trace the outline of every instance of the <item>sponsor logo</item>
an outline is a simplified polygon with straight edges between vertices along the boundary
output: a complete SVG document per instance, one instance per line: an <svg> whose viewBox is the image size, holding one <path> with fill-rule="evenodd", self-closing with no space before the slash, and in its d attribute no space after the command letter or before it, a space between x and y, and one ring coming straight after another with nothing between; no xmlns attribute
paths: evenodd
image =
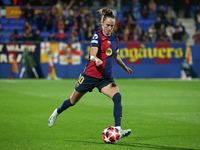
<svg viewBox="0 0 200 150"><path fill-rule="evenodd" d="M120 49L120 57L123 59L129 58L130 60L130 62L135 62L141 59L146 59L144 58L152 59L157 58L164 59L168 58L167 59L175 58L176 59L183 58L184 56L184 52L182 47L173 48L175 47L159 48L155 47L153 48L149 47L145 47L145 45L141 45L141 48L124 48Z"/></svg>

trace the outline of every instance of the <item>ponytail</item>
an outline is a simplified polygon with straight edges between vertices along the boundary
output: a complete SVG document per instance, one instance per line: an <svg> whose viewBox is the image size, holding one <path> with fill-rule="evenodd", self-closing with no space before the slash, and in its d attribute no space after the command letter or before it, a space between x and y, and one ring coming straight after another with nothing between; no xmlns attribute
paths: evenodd
<svg viewBox="0 0 200 150"><path fill-rule="evenodd" d="M102 9L98 10L101 15L101 21L104 22L107 17L115 19L115 17L111 9L110 9L106 7L103 7L105 8L100 8Z"/></svg>

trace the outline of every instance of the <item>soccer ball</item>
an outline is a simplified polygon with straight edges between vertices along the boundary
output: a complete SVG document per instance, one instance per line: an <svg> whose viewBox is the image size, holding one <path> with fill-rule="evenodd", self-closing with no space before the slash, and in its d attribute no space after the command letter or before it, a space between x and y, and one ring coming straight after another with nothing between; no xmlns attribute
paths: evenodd
<svg viewBox="0 0 200 150"><path fill-rule="evenodd" d="M118 141L119 141L121 137L120 136L119 131L116 127L110 126L106 128L105 128L102 134L102 138L105 143L109 143L114 144L118 143Z"/></svg>

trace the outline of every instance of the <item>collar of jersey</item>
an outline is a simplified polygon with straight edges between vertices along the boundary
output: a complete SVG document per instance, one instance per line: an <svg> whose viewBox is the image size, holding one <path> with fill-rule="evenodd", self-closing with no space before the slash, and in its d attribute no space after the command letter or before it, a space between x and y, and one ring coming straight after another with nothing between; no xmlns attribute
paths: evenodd
<svg viewBox="0 0 200 150"><path fill-rule="evenodd" d="M112 32L110 36L105 36L102 31L101 29L102 36L103 35L105 37L110 38L112 34Z"/></svg>

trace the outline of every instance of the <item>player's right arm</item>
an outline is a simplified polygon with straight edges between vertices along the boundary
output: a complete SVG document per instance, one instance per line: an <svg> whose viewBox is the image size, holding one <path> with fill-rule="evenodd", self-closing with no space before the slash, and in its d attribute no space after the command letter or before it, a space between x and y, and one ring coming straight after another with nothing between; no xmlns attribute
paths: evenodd
<svg viewBox="0 0 200 150"><path fill-rule="evenodd" d="M101 60L97 57L98 47L93 46L91 47L90 56L90 60L96 64L96 66L99 66L103 63L102 60Z"/></svg>
<svg viewBox="0 0 200 150"><path fill-rule="evenodd" d="M98 49L100 45L101 38L99 34L96 32L95 32L90 43L91 50L90 51L90 60L96 64L96 66L101 66L99 65L103 64L102 60L97 57Z"/></svg>

